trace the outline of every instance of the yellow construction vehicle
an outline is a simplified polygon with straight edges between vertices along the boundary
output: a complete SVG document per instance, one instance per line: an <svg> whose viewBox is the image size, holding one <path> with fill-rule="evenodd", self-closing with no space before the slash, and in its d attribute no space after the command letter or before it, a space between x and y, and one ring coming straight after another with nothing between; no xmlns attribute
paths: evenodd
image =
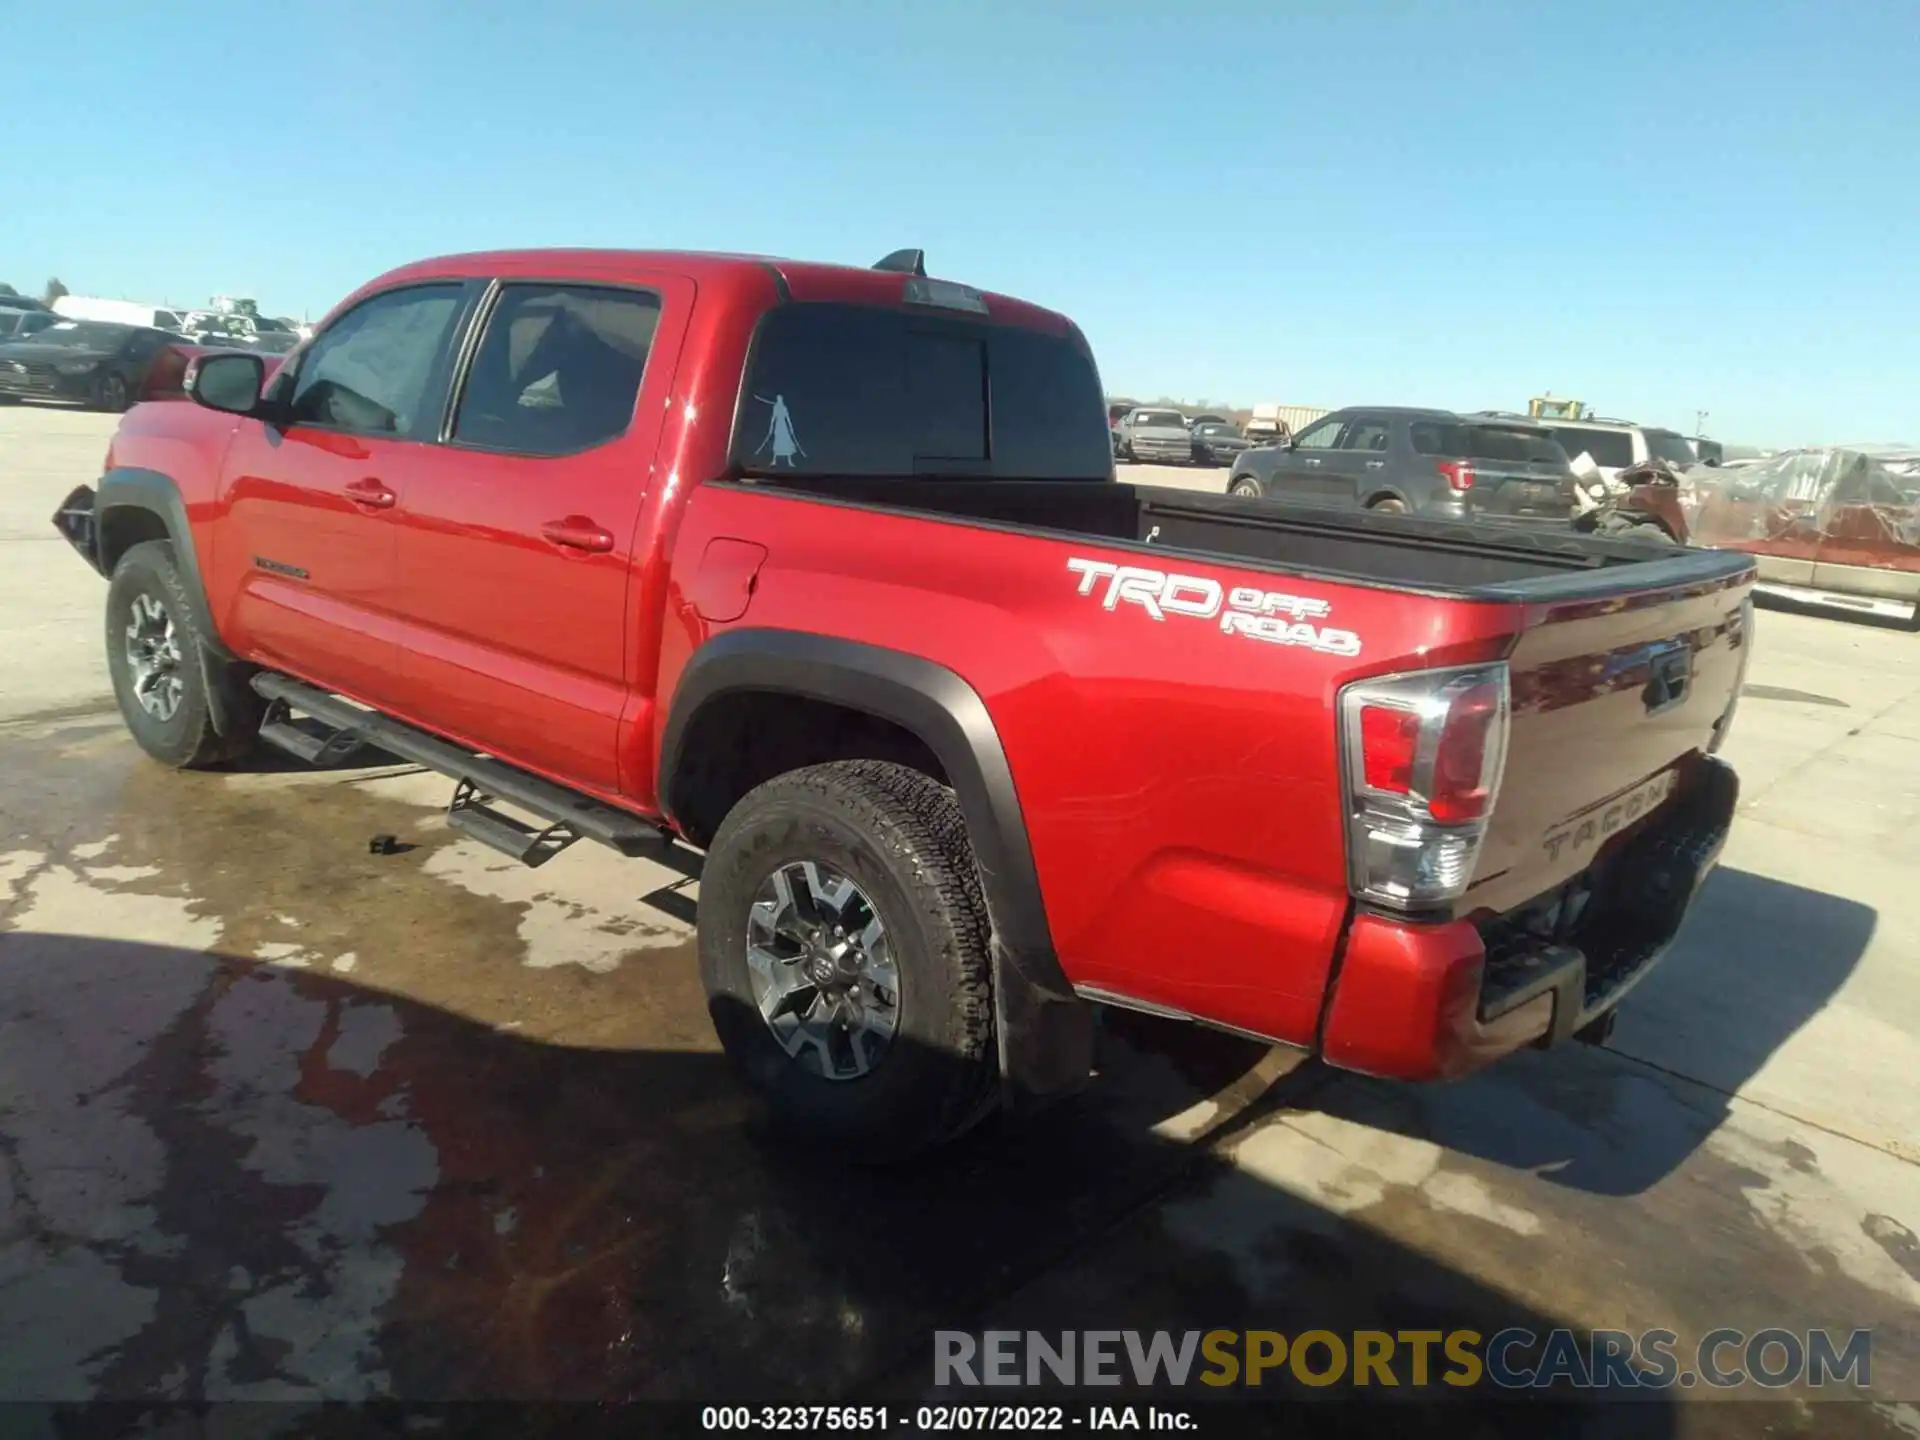
<svg viewBox="0 0 1920 1440"><path fill-rule="evenodd" d="M1579 400L1557 399L1548 392L1545 396L1531 398L1528 403L1528 417L1533 418L1543 418L1567 420L1581 420L1591 418L1592 414L1591 408Z"/></svg>

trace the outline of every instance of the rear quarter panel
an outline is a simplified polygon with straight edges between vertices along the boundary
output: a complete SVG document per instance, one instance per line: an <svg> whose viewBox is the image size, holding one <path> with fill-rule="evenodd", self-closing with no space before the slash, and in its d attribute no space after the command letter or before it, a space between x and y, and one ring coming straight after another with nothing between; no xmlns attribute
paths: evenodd
<svg viewBox="0 0 1920 1440"><path fill-rule="evenodd" d="M1412 663L1412 656L1477 658L1503 649L1512 611L1240 570L1169 554L877 511L747 487L705 485L692 493L674 548L658 693L667 698L695 648L733 625L785 628L859 641L922 656L959 673L985 701L1010 760L1056 949L1069 979L1299 1044L1312 1041L1334 949L1348 909L1332 701L1344 681ZM1104 583L1083 594L1073 558L1149 566L1329 603L1318 624L1356 633L1361 654L1349 658L1222 632L1218 622L1120 603L1107 610ZM723 626L699 618L682 587L715 537L745 539L768 549L748 610Z"/></svg>

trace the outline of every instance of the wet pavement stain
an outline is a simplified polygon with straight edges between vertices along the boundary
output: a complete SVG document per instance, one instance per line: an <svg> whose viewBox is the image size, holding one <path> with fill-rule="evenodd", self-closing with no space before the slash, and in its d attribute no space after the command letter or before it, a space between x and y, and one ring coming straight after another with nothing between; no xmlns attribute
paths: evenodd
<svg viewBox="0 0 1920 1440"><path fill-rule="evenodd" d="M32 1024L35 996L62 985L116 986L137 1012L105 1087L152 1149L150 1170L125 1183L134 1241L76 1237L136 1314L49 1393L67 1395L260 1398L402 1394L417 1398L710 1396L723 1377L730 1393L811 1394L852 1385L962 1299L992 1292L1154 1193L1191 1158L1183 1145L1140 1142L1137 1128L1195 1105L1204 1083L1231 1082L1260 1059L1258 1047L1214 1044L1131 1065L1121 1041L1107 1042L1108 1091L1008 1136L994 1129L915 1172L875 1175L812 1156L767 1131L716 1050L690 944L634 950L611 969L525 967L519 906L435 875L435 858L456 842L434 819L350 776L171 775L141 760L106 726L71 726L44 737L10 735L0 770L0 851L32 856L0 939L13 1025ZM202 939L193 947L150 943L147 925L88 925L86 896L163 904ZM73 894L56 933L39 933L50 876ZM405 834L416 847L403 855L368 854L366 835ZM0 1359L0 1390L37 1395L44 1389ZM1132 1107L1122 1127L1101 1118L1119 1102Z"/></svg>
<svg viewBox="0 0 1920 1440"><path fill-rule="evenodd" d="M637 900L584 892L564 856L506 899L450 860L457 840L396 781L336 775L173 776L138 758L112 722L0 733L0 1395L70 1398L825 1398L880 1383L907 1399L923 1393L935 1327L1450 1326L1553 1321L1592 1325L1880 1325L1887 1383L1917 1385L1905 1206L1818 1221L1853 1151L1731 1118L1726 1098L1597 1051L1524 1057L1494 1074L1429 1092L1269 1067L1263 1051L1199 1030L1110 1015L1090 1095L1022 1125L995 1125L926 1165L898 1173L854 1170L770 1132L716 1051L690 944L582 945L596 963L527 966L529 906L576 912L589 930ZM1640 1430L1593 1411L1586 1434L1819 1434L1796 1411L1639 1405ZM405 854L368 854L377 833L403 836Z"/></svg>

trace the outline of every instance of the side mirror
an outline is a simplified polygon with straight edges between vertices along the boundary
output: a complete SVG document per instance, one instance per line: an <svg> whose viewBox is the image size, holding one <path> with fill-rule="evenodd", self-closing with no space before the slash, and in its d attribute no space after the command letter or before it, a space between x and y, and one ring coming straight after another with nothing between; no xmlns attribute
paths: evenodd
<svg viewBox="0 0 1920 1440"><path fill-rule="evenodd" d="M259 355L247 353L222 353L197 358L190 363L183 378L183 388L195 402L209 409L244 416L258 412L265 375L264 363Z"/></svg>

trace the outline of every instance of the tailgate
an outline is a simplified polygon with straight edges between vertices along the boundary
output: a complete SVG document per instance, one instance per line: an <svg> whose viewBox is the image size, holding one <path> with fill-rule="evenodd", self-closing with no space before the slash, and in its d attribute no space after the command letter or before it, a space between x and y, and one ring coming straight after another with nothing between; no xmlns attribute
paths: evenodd
<svg viewBox="0 0 1920 1440"><path fill-rule="evenodd" d="M1507 911L1583 871L1608 840L1661 812L1684 777L1686 758L1708 750L1738 691L1751 645L1751 570L1738 576L1596 601L1534 607L1509 659L1513 711L1504 772L1475 874L1459 913Z"/></svg>

